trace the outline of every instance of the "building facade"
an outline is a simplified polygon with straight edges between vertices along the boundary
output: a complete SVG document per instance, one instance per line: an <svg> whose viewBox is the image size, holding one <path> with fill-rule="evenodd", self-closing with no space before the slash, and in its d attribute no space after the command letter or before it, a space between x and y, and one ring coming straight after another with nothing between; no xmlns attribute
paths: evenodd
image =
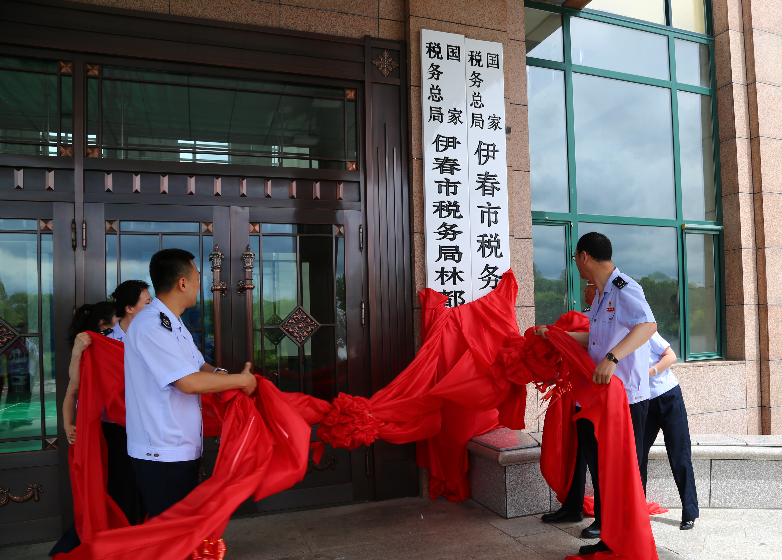
<svg viewBox="0 0 782 560"><path fill-rule="evenodd" d="M503 45L511 267L519 280L517 315L520 328L550 322L565 310L582 310L581 284L570 257L580 234L601 230L615 242L615 264L643 284L661 331L681 357L677 366L693 433L769 434L782 432L782 281L782 190L776 164L782 133L780 110L782 33L779 0L646 0L429 2L414 0L230 0L96 0L88 2L0 0L0 375L0 487L23 500L0 507L0 544L54 538L71 519L67 456L60 409L68 380L67 328L75 306L105 299L122 280L147 277L148 258L160 248L178 246L195 253L202 275L202 297L185 319L208 360L235 370L248 359L283 390L303 391L328 400L341 391L368 396L391 381L412 358L421 335L417 291L427 286L422 117L421 29L448 32ZM416 495L419 487L413 447L376 443L370 449L332 450L295 488L239 510L252 513ZM293 315L319 327L309 338L286 326ZM529 394L528 430L543 428L535 394ZM220 443L207 440L206 472Z"/></svg>

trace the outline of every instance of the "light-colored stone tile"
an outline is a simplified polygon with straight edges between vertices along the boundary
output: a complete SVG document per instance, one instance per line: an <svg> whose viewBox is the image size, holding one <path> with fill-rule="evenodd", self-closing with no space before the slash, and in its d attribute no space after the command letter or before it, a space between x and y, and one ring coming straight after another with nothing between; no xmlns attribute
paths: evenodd
<svg viewBox="0 0 782 560"><path fill-rule="evenodd" d="M469 453L470 469L468 474L472 499L503 517L507 517L507 497L505 469L496 462L475 453Z"/></svg>
<svg viewBox="0 0 782 560"><path fill-rule="evenodd" d="M761 400L762 396L761 391L761 362L758 360L746 361L746 367L747 405L748 409L753 409L761 405ZM751 427L751 421L748 419L748 433L752 434L755 433Z"/></svg>
<svg viewBox="0 0 782 560"><path fill-rule="evenodd" d="M517 321L519 325L520 332L525 332L527 328L535 325L535 308L530 306L517 306L516 311Z"/></svg>
<svg viewBox="0 0 782 560"><path fill-rule="evenodd" d="M760 407L755 407L753 408L747 408L747 429L749 434L762 434L761 411Z"/></svg>
<svg viewBox="0 0 782 560"><path fill-rule="evenodd" d="M777 138L782 138L782 115L778 109L782 104L782 87L759 82L748 85L749 105L750 109L752 137L759 136Z"/></svg>
<svg viewBox="0 0 782 560"><path fill-rule="evenodd" d="M720 143L720 150L721 190L723 196L740 192L753 192L753 161L750 140L743 138L732 138Z"/></svg>
<svg viewBox="0 0 782 560"><path fill-rule="evenodd" d="M532 271L532 243L531 239L519 239L511 238L510 243L511 256L510 254L511 267L516 277L519 288L517 299L517 306L529 305L534 304L534 283Z"/></svg>
<svg viewBox="0 0 782 560"><path fill-rule="evenodd" d="M402 41L406 39L406 26L403 22L394 20L380 19L379 22L379 28L378 37L384 39L388 39Z"/></svg>
<svg viewBox="0 0 782 560"><path fill-rule="evenodd" d="M514 170L529 171L530 167L528 118L528 111L527 106L510 104L506 108L507 112L506 117L507 126L511 126L511 134L506 135L508 163Z"/></svg>
<svg viewBox="0 0 782 560"><path fill-rule="evenodd" d="M711 507L749 508L777 508L782 499L782 486L779 482L782 478L782 461L747 461L713 460L711 475Z"/></svg>
<svg viewBox="0 0 782 560"><path fill-rule="evenodd" d="M743 0L744 29L760 29L772 33L782 34L782 14L779 13L778 6L775 0Z"/></svg>
<svg viewBox="0 0 782 560"><path fill-rule="evenodd" d="M525 40L525 30L524 7L523 2L519 2L518 0L507 0L507 7L508 29L509 39L523 41Z"/></svg>
<svg viewBox="0 0 782 560"><path fill-rule="evenodd" d="M216 20L255 25L277 27L280 22L280 9L278 3L247 0L224 0L220 2L210 2L186 0L170 0L170 14L176 15Z"/></svg>
<svg viewBox="0 0 782 560"><path fill-rule="evenodd" d="M735 31L728 31L715 37L715 58L716 76L717 88L722 87L731 83L746 84L747 76L744 53L744 38L742 33Z"/></svg>
<svg viewBox="0 0 782 560"><path fill-rule="evenodd" d="M772 138L758 137L751 140L751 148L753 180L753 190L756 192L782 192L782 140Z"/></svg>
<svg viewBox="0 0 782 560"><path fill-rule="evenodd" d="M769 414L769 422L767 431L764 428L764 433L776 435L782 435L782 407L772 407L768 408Z"/></svg>
<svg viewBox="0 0 782 560"><path fill-rule="evenodd" d="M758 282L758 301L761 303L776 304L782 304L782 248L773 248L766 247L757 250Z"/></svg>
<svg viewBox="0 0 782 560"><path fill-rule="evenodd" d="M409 11L412 16L467 25L474 25L478 20L482 26L494 30L507 31L507 0L451 0L447 2L441 2L430 0L417 0L409 3ZM477 14L481 14L479 18L475 18Z"/></svg>
<svg viewBox="0 0 782 560"><path fill-rule="evenodd" d="M524 105L528 105L527 94L526 55L526 47L524 41L509 40L504 46L505 90L505 97L510 103Z"/></svg>
<svg viewBox="0 0 782 560"><path fill-rule="evenodd" d="M539 463L528 463L506 467L507 508L507 517L516 517L549 511L550 505L549 488L541 473Z"/></svg>
<svg viewBox="0 0 782 560"><path fill-rule="evenodd" d="M762 304L758 306L759 311L760 331L761 355L764 360L778 360L782 359L782 338L779 334L782 327L782 305L776 304Z"/></svg>
<svg viewBox="0 0 782 560"><path fill-rule="evenodd" d="M256 518L248 517L233 520L227 527L223 535L224 540L230 548L232 557L245 558L271 559L275 558L305 556L311 551L298 527L288 521L282 516L268 516L263 523L257 523ZM264 546L259 548L257 542L263 542Z"/></svg>
<svg viewBox="0 0 782 560"><path fill-rule="evenodd" d="M305 8L294 6L280 5L280 28L317 33L327 33L332 35L356 38L362 38L366 35L377 35L378 24L376 17L371 17Z"/></svg>
<svg viewBox="0 0 782 560"><path fill-rule="evenodd" d="M720 141L735 137L749 138L749 118L747 94L747 87L735 84L729 84L719 89L717 93L719 132Z"/></svg>
<svg viewBox="0 0 782 560"><path fill-rule="evenodd" d="M526 536L517 538L517 540L537 553L543 558L548 559L556 559L560 560L566 556L577 555L580 547L590 542L583 540L570 535L563 531L556 532L544 533Z"/></svg>
<svg viewBox="0 0 782 560"><path fill-rule="evenodd" d="M761 397L763 406L772 407L778 407L782 406L782 361L776 360L764 361L761 364Z"/></svg>
<svg viewBox="0 0 782 560"><path fill-rule="evenodd" d="M531 516L518 517L510 519L506 519L497 517L488 521L490 524L506 534L513 537L520 537L556 531L558 527L542 522L538 516L530 515Z"/></svg>
<svg viewBox="0 0 782 560"><path fill-rule="evenodd" d="M746 409L733 410L696 414L688 414L688 421L691 434L706 433L720 433L724 434L739 433L743 434L747 433L747 413Z"/></svg>
<svg viewBox="0 0 782 560"><path fill-rule="evenodd" d="M746 447L746 442L738 439L732 435L713 433L691 433L691 441L693 446L706 447L714 446L721 447L727 446L732 447Z"/></svg>
<svg viewBox="0 0 782 560"><path fill-rule="evenodd" d="M378 18L378 0L279 0L280 4L326 11L338 12Z"/></svg>
<svg viewBox="0 0 782 560"><path fill-rule="evenodd" d="M410 157L419 159L423 158L422 149L422 109L421 88L416 86L409 87L410 127L411 140L410 145L411 152ZM413 68L417 65L413 63Z"/></svg>
<svg viewBox="0 0 782 560"><path fill-rule="evenodd" d="M757 292L757 266L754 249L736 249L724 251L725 277L725 288L726 304L735 305L757 303L758 299Z"/></svg>
<svg viewBox="0 0 782 560"><path fill-rule="evenodd" d="M679 492L674 480L668 460L658 459L649 461L647 473L647 501L655 501L665 508L681 508L681 501ZM694 460L692 463L699 503L708 507L710 471L710 460Z"/></svg>
<svg viewBox="0 0 782 560"><path fill-rule="evenodd" d="M395 20L400 21L404 21L406 17L406 4L405 0L379 0L379 17L383 19Z"/></svg>
<svg viewBox="0 0 782 560"><path fill-rule="evenodd" d="M723 209L723 219L725 250L729 250L754 247L755 239L755 225L754 220L755 204L754 195L747 193L739 193L722 197Z"/></svg>
<svg viewBox="0 0 782 560"><path fill-rule="evenodd" d="M517 238L531 238L531 204L529 178L529 173L522 171L514 171L508 167L508 184L509 206L510 232L511 236Z"/></svg>
<svg viewBox="0 0 782 560"><path fill-rule="evenodd" d="M749 349L747 341L748 330L747 327L747 314L751 306L739 305L726 305L726 322L727 340L726 357L731 360L743 360L747 359L746 354Z"/></svg>
<svg viewBox="0 0 782 560"><path fill-rule="evenodd" d="M734 367L710 365L705 364L700 368L694 370L684 369L677 371L677 376L679 380L688 413L693 414L746 408L746 380L745 367L743 363ZM694 433L704 433L700 431L690 430ZM719 387L718 392L713 389Z"/></svg>
<svg viewBox="0 0 782 560"><path fill-rule="evenodd" d="M754 204L754 213L758 230L757 239L757 247L767 247L778 248L782 247L782 200L782 194L778 193L763 192L755 195Z"/></svg>

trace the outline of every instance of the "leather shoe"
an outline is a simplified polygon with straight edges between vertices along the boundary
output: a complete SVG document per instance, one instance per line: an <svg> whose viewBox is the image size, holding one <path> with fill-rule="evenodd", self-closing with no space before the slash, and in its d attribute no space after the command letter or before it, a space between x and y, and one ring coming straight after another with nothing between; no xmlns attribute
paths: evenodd
<svg viewBox="0 0 782 560"><path fill-rule="evenodd" d="M546 523L574 522L583 521L583 513L578 511L569 510L563 507L555 512L544 514L541 518L542 521Z"/></svg>
<svg viewBox="0 0 782 560"><path fill-rule="evenodd" d="M679 526L680 530L690 530L694 528L694 520L689 520L691 521L682 521Z"/></svg>
<svg viewBox="0 0 782 560"><path fill-rule="evenodd" d="M583 529L581 533L582 538L589 539L595 539L600 538L601 530L601 525L599 521L594 521L590 526Z"/></svg>
<svg viewBox="0 0 782 560"><path fill-rule="evenodd" d="M612 551L610 549L602 540L597 543L593 545L584 545L579 548L579 555L583 555L592 554L603 551L610 552Z"/></svg>

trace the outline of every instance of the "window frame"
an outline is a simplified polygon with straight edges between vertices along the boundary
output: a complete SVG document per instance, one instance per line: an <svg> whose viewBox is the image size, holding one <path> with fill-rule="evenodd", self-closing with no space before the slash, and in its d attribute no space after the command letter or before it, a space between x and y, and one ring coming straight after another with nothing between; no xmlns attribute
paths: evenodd
<svg viewBox="0 0 782 560"><path fill-rule="evenodd" d="M566 249L573 251L578 235L578 222L644 226L675 227L677 231L677 244L679 272L679 311L682 346L680 360L695 361L723 359L726 347L725 318L724 273L721 182L716 77L713 37L657 24L653 24L593 10L579 10L528 1L524 7L559 14L562 18L564 62L557 62L526 56L526 66L545 68L563 72L565 90L568 173L569 212L531 211L533 225L569 225L567 237L572 245ZM618 80L668 89L671 97L675 198L676 217L672 219L627 217L578 213L574 119L573 73ZM585 19L665 36L668 41L670 80L663 80L584 66L572 63L570 23L573 16ZM678 98L678 91L707 95L712 101L712 109L716 221L684 220L682 208L681 162ZM715 234L715 286L717 294L717 352L691 353L686 303L688 282L685 251L686 233L697 233ZM676 76L675 38L707 45L709 50L710 84L708 88L679 83ZM569 309L579 311L578 274L575 262L571 259L568 265L570 295L568 299ZM711 2L705 1L707 28L711 32ZM666 0L667 21L670 22L670 2Z"/></svg>

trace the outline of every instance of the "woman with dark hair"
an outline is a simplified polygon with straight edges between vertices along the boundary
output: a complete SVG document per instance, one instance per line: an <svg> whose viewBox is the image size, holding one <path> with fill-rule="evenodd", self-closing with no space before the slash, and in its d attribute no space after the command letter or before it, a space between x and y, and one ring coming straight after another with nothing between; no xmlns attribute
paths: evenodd
<svg viewBox="0 0 782 560"><path fill-rule="evenodd" d="M73 346L69 375L70 381L63 404L63 422L68 440L72 446L76 443L75 417L79 388L81 355L93 341L87 331L97 332L123 343L130 322L151 300L148 283L137 280L129 280L120 284L111 296L112 300L91 305L85 305L78 309L69 331L69 340ZM132 464L127 454L127 438L125 428L108 417L105 408L101 416L103 433L106 441L108 464L107 492L123 512L131 525L135 525L142 521L146 514L138 489ZM80 541L74 524L62 537L50 552L50 557L62 552L69 552L79 545Z"/></svg>

